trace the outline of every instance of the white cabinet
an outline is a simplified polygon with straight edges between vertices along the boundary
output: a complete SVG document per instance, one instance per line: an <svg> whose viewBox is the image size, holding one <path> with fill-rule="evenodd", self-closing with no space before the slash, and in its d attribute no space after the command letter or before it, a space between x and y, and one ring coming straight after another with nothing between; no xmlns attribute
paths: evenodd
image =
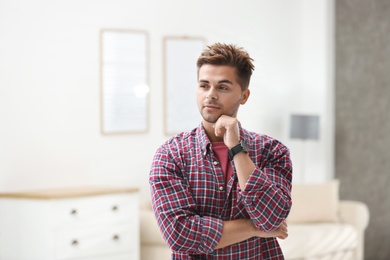
<svg viewBox="0 0 390 260"><path fill-rule="evenodd" d="M138 260L140 252L139 217L138 193L136 189L94 188L74 189L33 192L0 194L0 260L64 260L68 259L99 260Z"/></svg>

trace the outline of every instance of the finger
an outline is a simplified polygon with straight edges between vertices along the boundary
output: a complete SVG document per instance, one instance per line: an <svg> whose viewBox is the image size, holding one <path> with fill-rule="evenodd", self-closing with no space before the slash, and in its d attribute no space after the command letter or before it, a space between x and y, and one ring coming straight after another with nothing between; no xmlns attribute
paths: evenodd
<svg viewBox="0 0 390 260"><path fill-rule="evenodd" d="M224 126L221 122L217 121L214 125L214 131L216 136L220 136L224 135L224 134L226 130Z"/></svg>
<svg viewBox="0 0 390 260"><path fill-rule="evenodd" d="M286 231L288 228L288 226L287 225L283 225L283 227Z"/></svg>
<svg viewBox="0 0 390 260"><path fill-rule="evenodd" d="M283 240L287 238L288 236L288 234L284 234L286 235L282 235L278 236L278 238Z"/></svg>
<svg viewBox="0 0 390 260"><path fill-rule="evenodd" d="M217 121L213 126L215 135L218 136L219 136L219 131L220 133L218 123Z"/></svg>
<svg viewBox="0 0 390 260"><path fill-rule="evenodd" d="M280 237L282 237L284 239L288 237L288 233L289 232L285 231L281 233Z"/></svg>
<svg viewBox="0 0 390 260"><path fill-rule="evenodd" d="M287 228L284 224L283 222L279 227L280 230L286 230Z"/></svg>
<svg viewBox="0 0 390 260"><path fill-rule="evenodd" d="M220 136L221 134L221 128L219 127L215 127L215 134L216 136Z"/></svg>
<svg viewBox="0 0 390 260"><path fill-rule="evenodd" d="M281 231L287 233L288 231L288 229L286 225L281 225L280 228Z"/></svg>

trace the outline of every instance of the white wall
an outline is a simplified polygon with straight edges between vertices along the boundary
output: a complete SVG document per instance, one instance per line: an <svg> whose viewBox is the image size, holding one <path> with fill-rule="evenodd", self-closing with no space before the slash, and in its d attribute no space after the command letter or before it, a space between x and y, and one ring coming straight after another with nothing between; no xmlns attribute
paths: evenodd
<svg viewBox="0 0 390 260"><path fill-rule="evenodd" d="M42 0L0 0L0 191L91 185L139 186L144 194L148 195L147 178L152 157L157 147L168 137L163 135L162 101L162 40L164 36L202 36L210 43L217 42L236 43L245 47L254 58L256 67L251 86L251 99L241 110L239 117L246 128L277 137L291 147L294 163L300 164L301 143L288 139L289 115L294 112L317 113L321 115L323 125L320 142L308 145L310 160L305 161L307 169L315 173L313 180L324 180L333 176L332 111L333 106L330 58L328 43L332 37L329 31L332 11L328 1L239 0L235 1L217 0L212 1L150 0L137 1L127 0L70 0L64 1ZM145 134L106 136L100 135L99 96L99 31L103 28L146 30L150 37L150 130ZM301 181L298 169L294 181Z"/></svg>
<svg viewBox="0 0 390 260"><path fill-rule="evenodd" d="M301 67L299 79L300 83L294 90L293 104L290 112L294 113L309 114L315 114L320 116L320 137L318 141L311 141L289 140L288 143L293 153L293 161L295 158L295 179L304 182L321 182L333 178L334 174L334 82L333 78L334 62L334 4L333 0L316 1L304 0L301 1L300 18L300 53L299 55Z"/></svg>

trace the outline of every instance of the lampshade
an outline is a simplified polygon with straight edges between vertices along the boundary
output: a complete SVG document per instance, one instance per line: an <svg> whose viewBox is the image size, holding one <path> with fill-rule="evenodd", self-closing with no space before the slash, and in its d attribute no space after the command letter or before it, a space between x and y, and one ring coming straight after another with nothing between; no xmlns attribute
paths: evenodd
<svg viewBox="0 0 390 260"><path fill-rule="evenodd" d="M319 138L319 116L317 115L293 115L295 114L291 115L290 130L290 138L308 140L306 139L318 140Z"/></svg>

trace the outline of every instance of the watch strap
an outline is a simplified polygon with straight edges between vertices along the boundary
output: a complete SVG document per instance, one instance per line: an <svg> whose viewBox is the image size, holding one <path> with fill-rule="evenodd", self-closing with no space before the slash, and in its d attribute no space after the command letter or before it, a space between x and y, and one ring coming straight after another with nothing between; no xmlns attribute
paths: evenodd
<svg viewBox="0 0 390 260"><path fill-rule="evenodd" d="M230 149L228 151L228 156L230 160L233 160L234 156L239 153L243 151L246 152L247 152L247 148L245 143L241 140L240 140L239 144L238 144Z"/></svg>

